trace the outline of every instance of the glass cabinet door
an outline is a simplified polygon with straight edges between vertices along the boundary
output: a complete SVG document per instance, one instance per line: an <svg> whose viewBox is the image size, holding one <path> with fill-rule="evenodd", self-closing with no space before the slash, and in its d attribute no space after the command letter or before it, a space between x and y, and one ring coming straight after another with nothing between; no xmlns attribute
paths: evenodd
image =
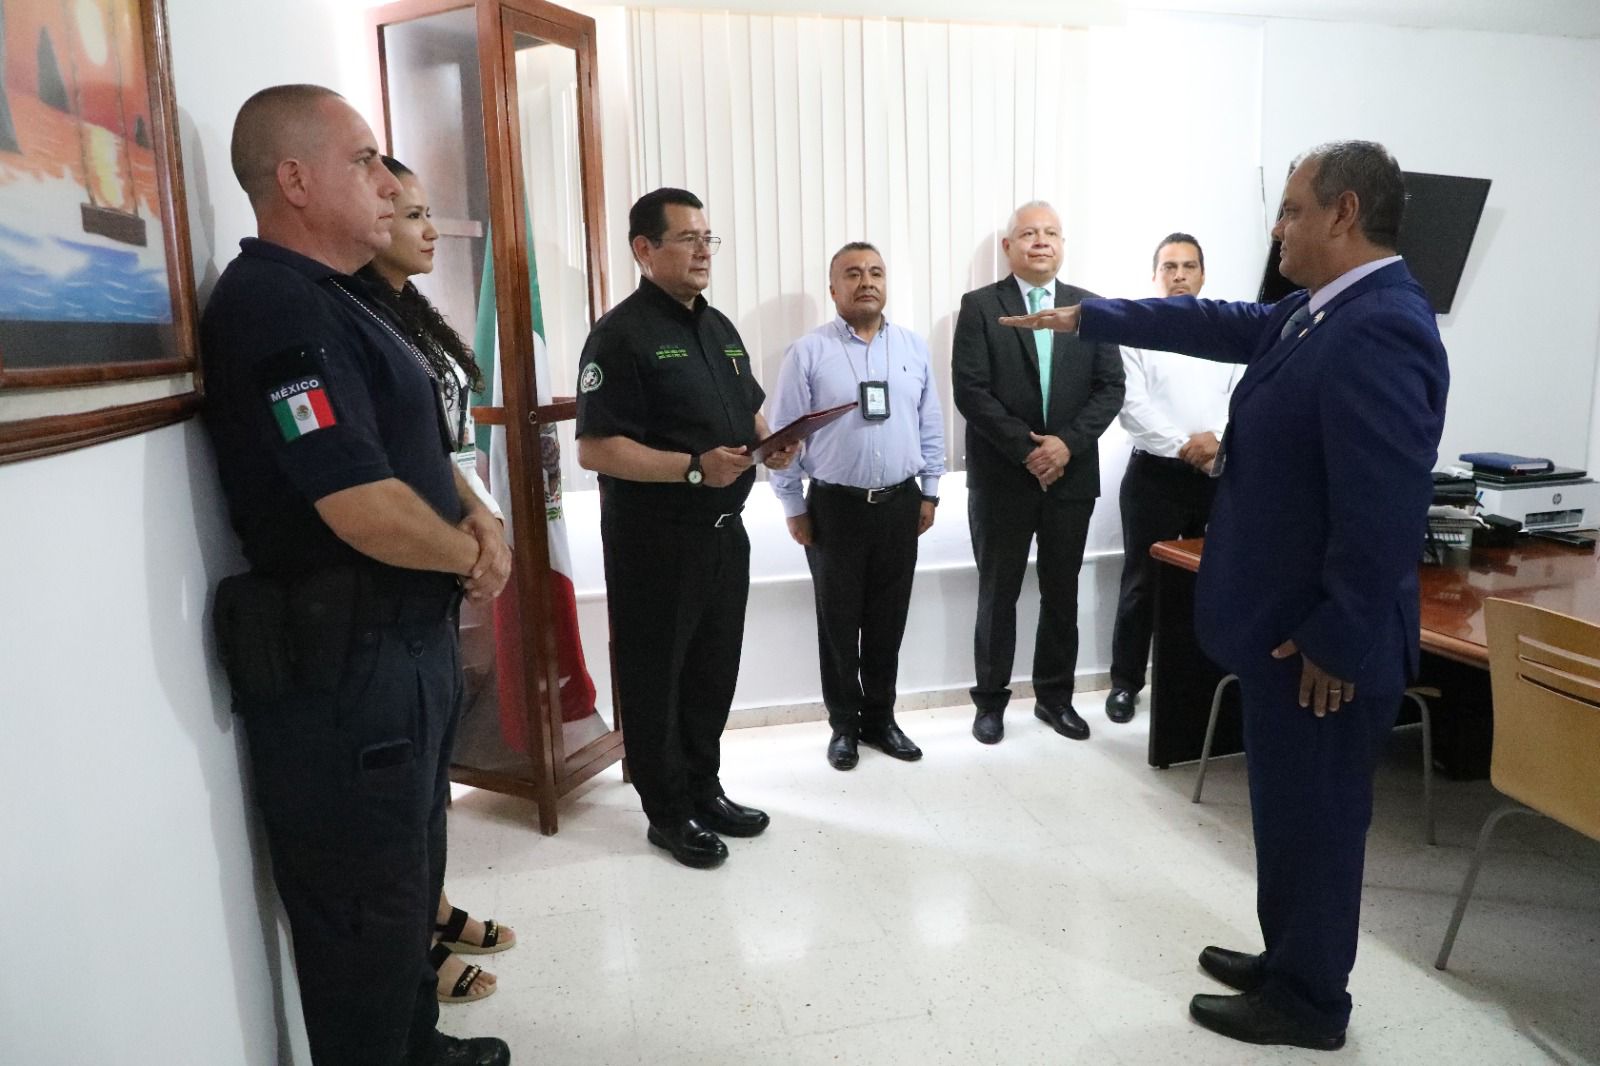
<svg viewBox="0 0 1600 1066"><path fill-rule="evenodd" d="M407 0L374 11L390 150L423 182L439 233L432 272L413 281L470 344L489 384L478 399L477 453L469 458L504 508L516 547L516 574L492 609L465 607L461 631L469 694L454 757L458 779L537 797L548 832L555 823L545 812L549 781L560 793L621 756L609 696L609 632L602 603L588 604L580 622L565 531L564 486L578 481L572 426L578 357L593 321L606 308L606 281L602 266L603 200L594 96L595 33L592 20L538 0Z"/></svg>

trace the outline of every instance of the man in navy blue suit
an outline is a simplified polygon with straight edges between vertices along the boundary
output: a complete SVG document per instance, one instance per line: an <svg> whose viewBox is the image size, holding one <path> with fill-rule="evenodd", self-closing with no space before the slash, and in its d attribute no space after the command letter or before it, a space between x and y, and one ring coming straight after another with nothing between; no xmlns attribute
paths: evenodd
<svg viewBox="0 0 1600 1066"><path fill-rule="evenodd" d="M1331 1049L1342 1046L1352 1003L1346 989L1356 950L1366 831L1370 823L1374 764L1419 658L1418 564L1448 384L1446 357L1427 296L1395 251L1404 203L1402 172L1381 144L1341 142L1314 148L1297 163L1286 186L1273 236L1281 242L1280 271L1304 289L1270 305L1177 298L1136 301L1102 300L1002 322L1032 328L1076 329L1082 337L1248 364L1231 400L1229 425L1214 472L1220 479L1197 584L1195 626L1202 645L1215 662L1240 676L1258 872L1258 913L1266 949L1260 955L1207 946L1199 958L1204 971L1243 994L1194 996L1190 1013L1202 1026L1242 1041Z"/></svg>

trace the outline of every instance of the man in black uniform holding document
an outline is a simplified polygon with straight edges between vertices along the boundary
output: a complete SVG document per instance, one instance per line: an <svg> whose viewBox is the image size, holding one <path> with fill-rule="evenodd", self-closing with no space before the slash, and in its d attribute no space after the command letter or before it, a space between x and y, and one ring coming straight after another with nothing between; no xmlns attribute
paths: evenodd
<svg viewBox="0 0 1600 1066"><path fill-rule="evenodd" d="M644 276L637 290L597 322L580 357L577 428L580 465L600 474L602 532L608 600L617 667L618 704L631 775L649 822L648 839L688 867L714 868L728 856L720 835L753 837L767 828L768 815L728 799L719 781L720 743L737 680L748 588L749 543L740 516L755 478L752 447L769 433L760 409L765 397L735 326L702 297L721 239L712 235L700 199L683 189L661 188L640 198L629 211L630 241ZM765 466L786 468L798 449L792 446L766 456Z"/></svg>

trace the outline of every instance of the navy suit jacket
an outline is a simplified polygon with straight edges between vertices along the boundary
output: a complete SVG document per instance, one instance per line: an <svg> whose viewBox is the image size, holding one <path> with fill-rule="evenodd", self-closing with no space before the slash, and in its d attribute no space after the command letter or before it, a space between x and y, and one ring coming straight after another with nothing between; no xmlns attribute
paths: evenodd
<svg viewBox="0 0 1600 1066"><path fill-rule="evenodd" d="M954 402L966 420L966 464L968 487L1038 494L1038 483L1023 464L1036 445L1028 433L1058 436L1072 453L1062 477L1049 487L1050 498L1095 499L1100 493L1097 441L1115 418L1124 400L1124 368L1115 344L1093 344L1067 331L1053 333L1049 417L1044 416L1036 345L1031 331L998 325L999 316L1026 314L1026 307L1014 274L963 295L953 338L952 379ZM1053 307L1067 307L1094 295L1088 291L1056 281Z"/></svg>
<svg viewBox="0 0 1600 1066"><path fill-rule="evenodd" d="M1447 360L1428 298L1402 262L1379 269L1335 297L1307 327L1279 340L1286 320L1309 300L1303 289L1272 305L1177 298L1135 301L1086 300L1080 313L1081 336L1248 365L1232 396L1224 467L1210 519L1196 593L1195 626L1202 646L1219 665L1245 675L1270 666L1270 650L1292 638L1304 656L1338 678L1397 693L1418 669L1420 621L1418 569L1448 386Z"/></svg>

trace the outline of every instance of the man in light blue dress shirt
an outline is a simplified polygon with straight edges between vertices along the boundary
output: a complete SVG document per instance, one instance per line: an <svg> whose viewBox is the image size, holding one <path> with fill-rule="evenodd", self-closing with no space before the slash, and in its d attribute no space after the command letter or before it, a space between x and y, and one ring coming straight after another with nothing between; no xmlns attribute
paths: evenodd
<svg viewBox="0 0 1600 1066"><path fill-rule="evenodd" d="M770 474L773 488L783 506L791 536L805 548L815 590L822 689L832 731L827 757L834 768L847 771L857 764L859 742L906 762L919 759L922 753L894 721L898 654L907 618L917 555L917 538L933 524L945 454L942 416L927 346L920 336L885 319L886 267L875 246L853 241L836 253L830 266L830 292L839 314L789 347L771 401L770 424L781 428L807 413L855 401L860 407L814 433L797 463Z"/></svg>

